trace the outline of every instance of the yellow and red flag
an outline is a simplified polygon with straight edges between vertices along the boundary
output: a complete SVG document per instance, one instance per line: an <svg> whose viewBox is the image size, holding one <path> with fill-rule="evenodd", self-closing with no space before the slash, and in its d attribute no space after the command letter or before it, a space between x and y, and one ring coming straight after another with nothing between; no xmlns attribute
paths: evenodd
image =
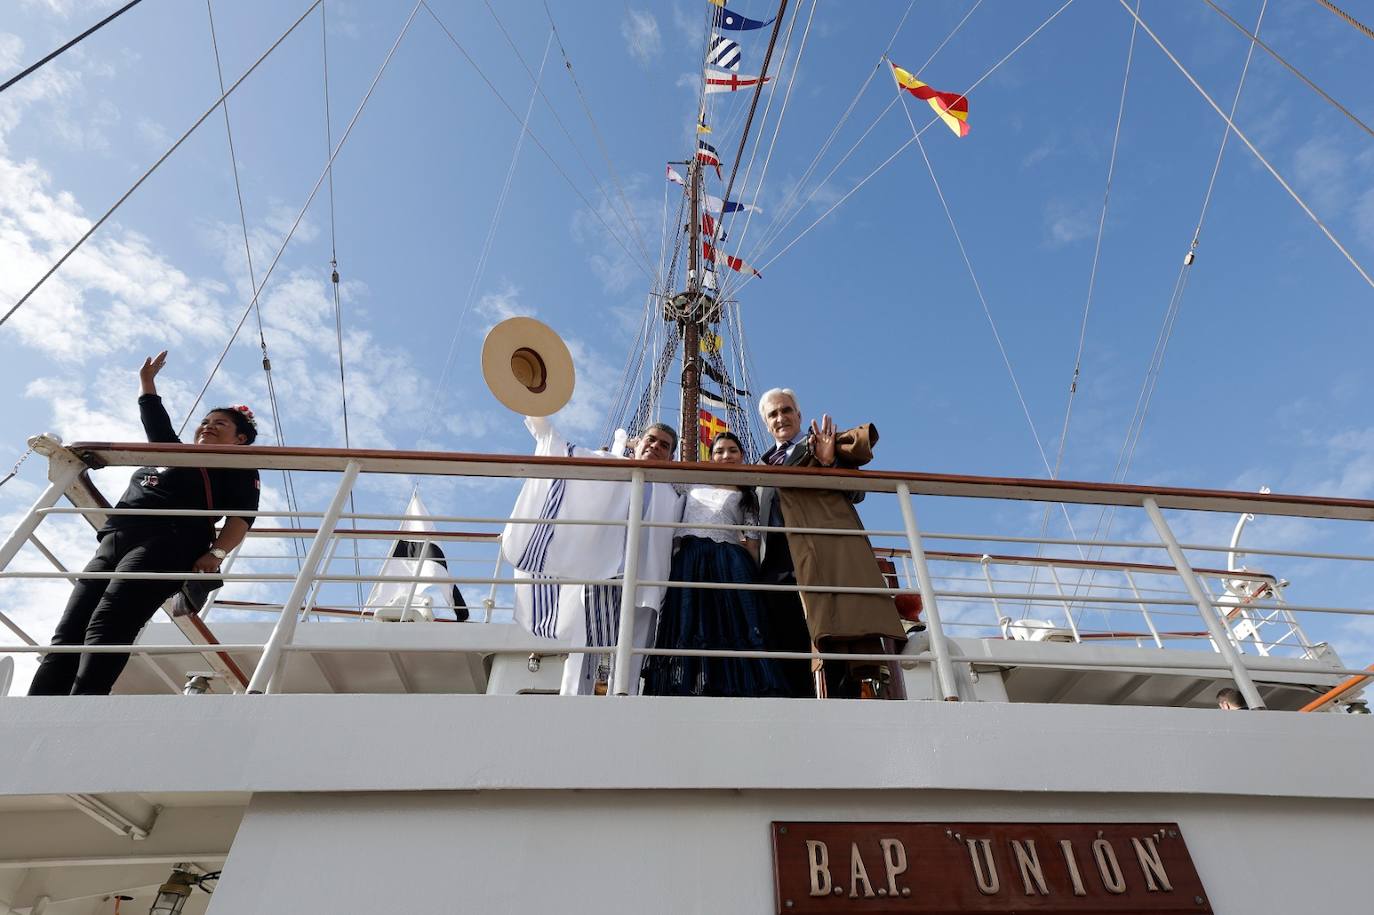
<svg viewBox="0 0 1374 915"><path fill-rule="evenodd" d="M710 446L716 435L722 432L729 431L729 426L725 421L706 410L699 408L699 431L698 440L699 460L708 461L710 457Z"/></svg>
<svg viewBox="0 0 1374 915"><path fill-rule="evenodd" d="M944 123L959 137L967 136L970 130L968 123L968 100L964 95L937 91L894 63L889 61L898 87L927 102Z"/></svg>

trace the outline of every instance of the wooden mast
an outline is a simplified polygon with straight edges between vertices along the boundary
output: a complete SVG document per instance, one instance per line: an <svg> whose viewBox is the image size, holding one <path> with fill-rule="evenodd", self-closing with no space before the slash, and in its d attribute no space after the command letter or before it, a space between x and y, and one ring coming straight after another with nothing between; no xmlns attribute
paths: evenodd
<svg viewBox="0 0 1374 915"><path fill-rule="evenodd" d="M687 463L698 460L700 381L700 329L707 309L702 306L702 284L700 222L701 161L694 155L689 168L690 203L689 208L689 266L687 294L678 319L681 325L683 344L681 386L681 414L679 459Z"/></svg>

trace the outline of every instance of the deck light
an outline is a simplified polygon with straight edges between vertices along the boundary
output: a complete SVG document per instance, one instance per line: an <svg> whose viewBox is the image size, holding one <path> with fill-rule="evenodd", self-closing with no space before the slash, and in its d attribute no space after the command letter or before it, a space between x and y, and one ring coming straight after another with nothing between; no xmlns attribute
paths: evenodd
<svg viewBox="0 0 1374 915"><path fill-rule="evenodd" d="M160 886L157 897L149 911L149 915L180 915L197 881L196 876L178 867L171 874L166 882Z"/></svg>

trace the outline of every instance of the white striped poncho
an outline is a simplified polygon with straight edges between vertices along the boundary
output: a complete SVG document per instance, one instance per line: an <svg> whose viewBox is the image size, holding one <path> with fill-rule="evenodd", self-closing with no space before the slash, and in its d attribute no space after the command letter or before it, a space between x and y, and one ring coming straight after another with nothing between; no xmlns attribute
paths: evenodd
<svg viewBox="0 0 1374 915"><path fill-rule="evenodd" d="M580 646L610 646L618 634L621 588L617 586L559 586L559 579L611 579L623 575L625 530L622 526L547 524L547 520L622 520L627 517L631 492L629 482L529 479L523 486L512 513L512 518L535 519L539 522L509 522L502 533L502 557L516 569L517 578L529 578L532 584L516 586L515 620L536 635ZM624 433L619 431L612 451L591 451L568 443L546 418L526 417L525 424L535 439L535 456L618 457L623 450ZM669 577L674 528L641 528L639 578L663 581ZM635 645L642 648L652 644L657 611L666 591L663 586L640 586L636 594ZM681 519L681 498L670 484L648 484L643 520L655 522L673 522ZM565 667L562 689L563 694L591 693L598 663L605 656L573 654ZM632 689L637 690L638 676L631 676Z"/></svg>

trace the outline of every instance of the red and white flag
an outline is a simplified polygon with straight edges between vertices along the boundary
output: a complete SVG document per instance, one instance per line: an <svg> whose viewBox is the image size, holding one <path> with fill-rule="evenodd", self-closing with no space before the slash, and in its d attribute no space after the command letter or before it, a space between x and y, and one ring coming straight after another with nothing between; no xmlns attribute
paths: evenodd
<svg viewBox="0 0 1374 915"><path fill-rule="evenodd" d="M705 70L705 92L709 94L725 92L734 92L744 88L752 87L761 82L769 82L773 77L743 76L730 72L709 69Z"/></svg>
<svg viewBox="0 0 1374 915"><path fill-rule="evenodd" d="M670 166L667 166L667 172L666 174L667 180L680 186L686 187L687 184L683 176Z"/></svg>
<svg viewBox="0 0 1374 915"><path fill-rule="evenodd" d="M709 261L719 264L723 264L736 272L749 273L758 278L762 278L762 274L756 269L746 263L741 259L716 250L711 244L703 242L703 256Z"/></svg>
<svg viewBox="0 0 1374 915"><path fill-rule="evenodd" d="M708 237L715 237L717 221L709 212L702 212L700 218L702 233ZM723 229L716 240L721 241L727 240L727 235Z"/></svg>

